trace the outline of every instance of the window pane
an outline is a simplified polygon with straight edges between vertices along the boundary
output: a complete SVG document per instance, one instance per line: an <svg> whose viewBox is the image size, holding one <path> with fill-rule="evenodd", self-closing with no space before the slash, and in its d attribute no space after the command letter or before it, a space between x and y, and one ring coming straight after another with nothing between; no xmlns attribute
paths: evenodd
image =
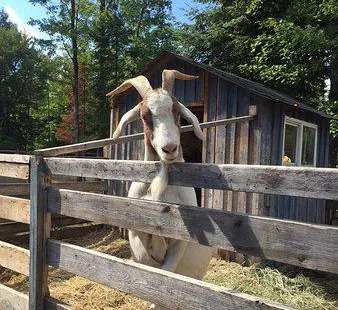
<svg viewBox="0 0 338 310"><path fill-rule="evenodd" d="M283 163L296 163L296 154L297 134L297 128L298 127L287 124L285 126L285 137L284 150Z"/></svg>
<svg viewBox="0 0 338 310"><path fill-rule="evenodd" d="M302 155L301 164L304 165L309 165L313 166L314 165L314 161L315 141L316 129L310 127L304 126L303 127L303 132L302 151Z"/></svg>

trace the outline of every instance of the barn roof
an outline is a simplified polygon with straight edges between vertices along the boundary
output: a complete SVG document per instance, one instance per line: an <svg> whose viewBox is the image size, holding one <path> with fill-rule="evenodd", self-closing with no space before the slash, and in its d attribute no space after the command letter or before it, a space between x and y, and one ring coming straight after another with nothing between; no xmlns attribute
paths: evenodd
<svg viewBox="0 0 338 310"><path fill-rule="evenodd" d="M169 51L162 51L156 59L151 62L141 71L136 75L142 74L146 75L146 71L147 72L159 63L165 59L169 60L175 58L179 59L183 61L191 64L195 66L203 69L228 81L238 85L251 91L256 94L264 97L270 99L282 102L292 106L298 107L305 110L315 113L327 118L332 118L332 116L320 111L316 110L316 109L304 104L297 100L285 94L281 93L259 83L243 78L231 73L226 72L204 64L198 62L188 58Z"/></svg>

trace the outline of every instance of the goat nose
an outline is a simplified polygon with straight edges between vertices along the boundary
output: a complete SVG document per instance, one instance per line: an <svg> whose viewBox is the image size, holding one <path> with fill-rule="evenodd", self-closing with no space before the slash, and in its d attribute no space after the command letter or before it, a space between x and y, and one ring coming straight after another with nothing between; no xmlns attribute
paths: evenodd
<svg viewBox="0 0 338 310"><path fill-rule="evenodd" d="M162 147L163 152L167 154L170 154L176 151L177 147L177 144L171 143L169 143Z"/></svg>

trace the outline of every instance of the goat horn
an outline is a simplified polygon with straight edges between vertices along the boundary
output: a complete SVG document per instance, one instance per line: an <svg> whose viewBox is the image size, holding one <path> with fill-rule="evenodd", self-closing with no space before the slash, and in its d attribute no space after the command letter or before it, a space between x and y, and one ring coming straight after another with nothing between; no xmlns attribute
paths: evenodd
<svg viewBox="0 0 338 310"><path fill-rule="evenodd" d="M196 79L199 77L182 73L176 70L169 70L165 69L162 73L162 88L168 92L170 94L174 93L173 92L174 84L175 77L176 79L185 80L191 80Z"/></svg>
<svg viewBox="0 0 338 310"><path fill-rule="evenodd" d="M108 97L113 98L114 96L127 90L131 87L134 86L137 91L138 91L142 98L143 99L148 92L152 90L152 88L148 80L145 76L140 75L134 78L132 78L124 82L118 87L112 91L107 94Z"/></svg>

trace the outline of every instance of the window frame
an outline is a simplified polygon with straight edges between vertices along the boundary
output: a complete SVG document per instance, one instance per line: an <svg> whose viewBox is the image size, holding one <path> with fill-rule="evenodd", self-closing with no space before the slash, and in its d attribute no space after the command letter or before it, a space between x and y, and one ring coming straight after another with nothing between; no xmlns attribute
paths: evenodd
<svg viewBox="0 0 338 310"><path fill-rule="evenodd" d="M283 146L282 165L289 166L317 167L317 150L318 144L317 146L318 140L318 125L311 123L298 119L286 116L285 117L284 121L283 142ZM313 165L302 165L302 159L303 137L303 132L304 126L310 128L315 129L314 155L314 161ZM288 125L293 126L297 128L296 147L296 158L295 163L287 163L283 162L284 151L285 147L285 135L286 125Z"/></svg>

